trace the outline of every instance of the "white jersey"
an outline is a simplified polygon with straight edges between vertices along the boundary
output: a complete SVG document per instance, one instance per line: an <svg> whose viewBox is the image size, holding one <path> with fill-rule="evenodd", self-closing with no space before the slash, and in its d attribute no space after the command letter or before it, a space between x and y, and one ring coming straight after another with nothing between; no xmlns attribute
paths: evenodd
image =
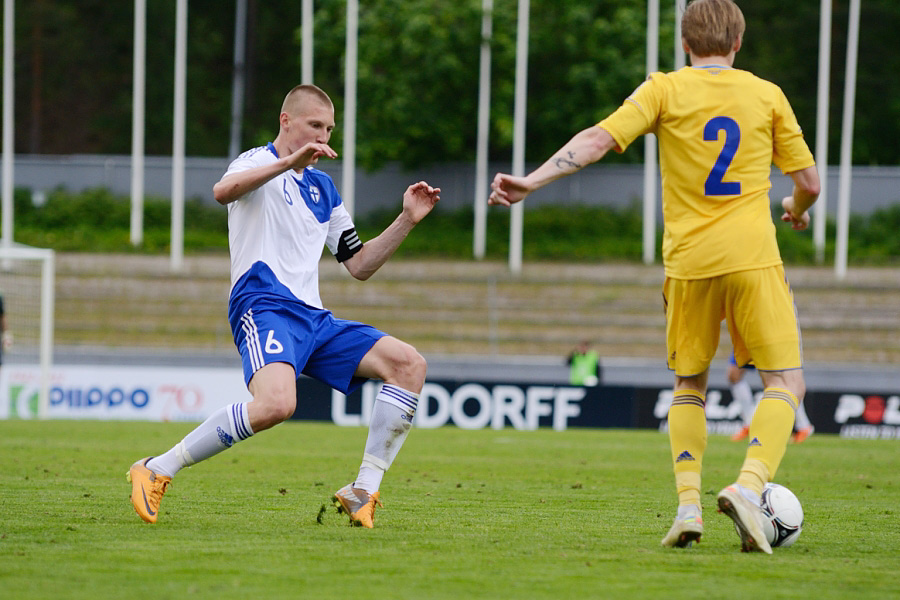
<svg viewBox="0 0 900 600"><path fill-rule="evenodd" d="M231 256L231 302L246 294L261 294L297 300L314 307L323 308L318 285L318 264L325 244L333 254L338 255L342 232L354 231L354 225L331 178L322 171L308 167L300 173L290 170L275 177L260 187L228 205L229 244ZM243 153L231 163L223 177L274 162L278 158L274 145L270 143ZM361 245L357 240L352 250L358 250Z"/></svg>

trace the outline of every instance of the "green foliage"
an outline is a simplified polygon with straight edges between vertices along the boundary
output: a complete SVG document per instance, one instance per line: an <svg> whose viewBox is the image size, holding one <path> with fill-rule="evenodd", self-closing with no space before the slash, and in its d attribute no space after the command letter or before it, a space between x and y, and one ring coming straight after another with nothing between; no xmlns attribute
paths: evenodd
<svg viewBox="0 0 900 600"><path fill-rule="evenodd" d="M60 251L113 252L128 252L139 251L155 253L168 251L171 231L171 204L168 200L149 197L145 199L143 216L144 230L143 244L137 249L130 242L131 205L129 197L113 195L108 189L97 188L80 193L73 193L63 189L56 189L50 192L43 206L35 207L27 190L17 190L15 196L15 240L28 245L51 248ZM185 248L196 251L227 248L227 222L224 208L207 204L198 199L185 201L185 225L184 240Z"/></svg>
<svg viewBox="0 0 900 600"><path fill-rule="evenodd" d="M130 199L99 188L77 193L58 188L49 193L43 206L35 207L27 190L17 189L15 193L15 240L23 244L77 252L141 252L160 253L169 251L171 207L167 199L147 198L144 205L144 242L138 249L130 244ZM533 261L588 262L595 261L640 261L642 256L642 210L636 205L621 210L600 206L573 205L559 206L545 204L524 212L523 258ZM407 258L434 257L467 260L473 257L474 212L471 207L453 211L444 210L440 206L414 229L394 255ZM900 208L899 204L876 212L869 217L853 216L850 221L848 260L854 264L884 265L900 262ZM228 250L227 221L225 208L193 199L185 203L185 250L190 251ZM811 230L798 233L779 220L780 213L773 213L779 246L785 262L792 264L816 264ZM487 218L486 257L503 260L509 253L509 209L491 206ZM396 210L386 208L355 219L362 240L369 240L381 233L397 216ZM826 230L826 262L832 262L834 254L835 224L829 219ZM660 257L662 233L658 231L656 255Z"/></svg>
<svg viewBox="0 0 900 600"><path fill-rule="evenodd" d="M645 78L646 1L640 0L606 0L598 2L578 3L544 0L532 2L528 82L527 159L541 163L578 131L596 123L619 107L625 99ZM491 139L497 150L511 148L513 120L514 46L503 47L498 39L498 72L507 85L498 87L497 94L504 108L491 116L505 125L503 134ZM641 141L628 148L625 154L609 153L604 162L639 162L644 153ZM670 40L673 28L672 3L667 3L661 14L661 39ZM497 26L514 34L516 3L510 3L505 21L501 20ZM498 156L509 156L505 151Z"/></svg>
<svg viewBox="0 0 900 600"><path fill-rule="evenodd" d="M482 1L370 0L360 4L357 156L367 170L395 160L408 166L471 159L475 145ZM129 153L131 140L133 3L96 0L34 0L16 13L16 150L34 153ZM526 159L541 162L575 133L613 111L645 77L646 0L600 0L569 2L531 0L530 13ZM815 140L819 1L758 0L741 4L748 26L735 66L774 81L785 90L812 146ZM188 5L187 154L223 157L229 150L234 24L233 5L196 0ZM853 163L900 165L900 77L900 52L884 52L884 44L900 27L900 4L892 0L872 0L862 3ZM284 94L300 79L302 20L300 2L249 2L242 148L272 140L277 132L277 117ZM147 7L146 150L150 155L171 153L175 2L149 2ZM490 152L493 158L509 158L513 134L517 1L495 0L493 18ZM335 148L342 144L346 2L316 2L314 18L314 81L331 94L338 108ZM839 132L842 112L848 4L834 3L829 128ZM673 63L674 2L660 5L660 70L671 70ZM605 160L638 162L642 154L639 143L623 154ZM840 135L829 137L829 155L838 156Z"/></svg>
<svg viewBox="0 0 900 600"><path fill-rule="evenodd" d="M315 517L332 492L355 477L366 429L292 421L263 433L220 456L181 472L167 491L157 525L144 524L131 508L125 473L132 461L167 448L195 427L188 423L0 420L0 454L6 459L0 477L4 505L0 517L3 597L9 600L130 598L151 595L162 598L234 598L551 599L589 597L643 599L752 598L882 599L896 596L897 503L896 440L848 440L821 433L788 450L777 477L803 501L806 523L799 541L791 548L776 548L773 556L742 553L731 521L715 511L714 494L736 476L746 449L720 435L711 435L704 459L703 504L706 518L703 542L685 550L660 547L677 505L667 436L651 430L464 430L453 427L412 431L382 486L384 507L378 509L375 529L351 528L332 511L318 524Z"/></svg>
<svg viewBox="0 0 900 600"><path fill-rule="evenodd" d="M900 237L897 232L900 231L900 204L878 210L867 219L855 217L850 220L849 229L849 237L859 254L862 254L864 258L873 261L883 261L892 260L896 262L900 255Z"/></svg>
<svg viewBox="0 0 900 600"><path fill-rule="evenodd" d="M392 160L411 167L443 160L469 160L474 156L481 38L481 0L436 4L429 0L373 0L360 10L358 94L358 160L363 167L372 170ZM528 159L541 161L569 138L574 132L596 122L617 107L643 78L644 56L630 48L643 46L645 3L641 0L618 0L578 5L547 0L532 1L531 20L528 112ZM498 0L494 5L492 46L491 151L495 158L507 158L513 135L517 2ZM330 3L317 11L315 42L320 63L316 81L333 95L339 116L343 110L343 69L339 60L345 39L342 28L332 26L345 20L343 3ZM612 162L641 157L639 143L622 157L610 156ZM339 125L333 143L340 144L342 132ZM566 90L560 94L542 94L542 90Z"/></svg>
<svg viewBox="0 0 900 600"><path fill-rule="evenodd" d="M896 234L900 225L900 204L887 208L877 210L867 217L852 214L849 221L848 250L848 262L858 265L895 265L900 263L900 239ZM787 264L815 264L815 252L812 227L802 232L795 231L779 220L780 212L772 215L776 222L776 236L782 257ZM826 264L833 264L835 253L836 225L833 219L829 218L826 225L826 241L824 255Z"/></svg>
<svg viewBox="0 0 900 600"><path fill-rule="evenodd" d="M642 225L640 209L635 207L622 211L617 211L604 207L570 206L547 206L525 213L525 229L527 233L523 247L523 257L532 260L590 261L602 256L604 260L640 260L642 251Z"/></svg>
<svg viewBox="0 0 900 600"><path fill-rule="evenodd" d="M605 207L570 206L564 207L545 206L525 211L523 257L530 260L569 261L615 260L641 260L641 214L635 208L619 211ZM444 211L439 208L417 226L396 252L396 256L411 258L420 257L435 257L465 259L473 257L474 211L470 208L453 211ZM491 208L488 213L487 221L486 258L504 259L509 253L509 210L504 208ZM367 240L379 234L397 215L392 211L379 211L356 221L362 239Z"/></svg>
<svg viewBox="0 0 900 600"><path fill-rule="evenodd" d="M603 206L564 206L544 205L524 212L523 256L526 260L570 262L614 261L641 261L643 252L642 229L642 210L637 206L618 210ZM473 238L474 216L471 208L450 212L439 209L417 226L396 252L396 257L435 257L467 259L473 257ZM900 205L877 211L867 218L857 215L850 219L849 263L859 265L884 265L900 263L900 238L890 232L900 230ZM776 221L776 235L783 259L789 264L812 265L817 263L811 230L797 232L779 220L780 214L772 216ZM495 207L489 210L487 222L486 257L503 260L509 253L509 209ZM391 211L380 211L356 220L362 239L367 240L379 234L397 215ZM833 264L835 232L835 223L829 219L826 229L825 264ZM662 230L658 230L656 238L656 256L661 257Z"/></svg>
<svg viewBox="0 0 900 600"><path fill-rule="evenodd" d="M360 5L357 138L367 141L358 145L357 158L366 169L375 169L390 161L399 161L410 167L432 162L439 156L456 157L471 155L475 144L475 123L472 117L476 112L481 0L439 3L428 0L377 0ZM343 51L344 29L333 25L345 21L345 3L325 3L317 12L315 42L325 54L335 51L338 59ZM331 93L339 115L343 113L343 67L332 58L322 57L328 67L317 72L317 83ZM342 132L339 125L333 144L340 144Z"/></svg>

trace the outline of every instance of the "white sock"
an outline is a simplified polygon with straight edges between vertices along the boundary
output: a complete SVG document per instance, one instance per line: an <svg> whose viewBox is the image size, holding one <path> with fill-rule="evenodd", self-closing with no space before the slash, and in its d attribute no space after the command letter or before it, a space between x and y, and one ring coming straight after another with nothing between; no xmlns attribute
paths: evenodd
<svg viewBox="0 0 900 600"><path fill-rule="evenodd" d="M680 519L684 519L690 516L701 516L702 512L701 507L697 505L691 504L686 505L679 505L677 511L676 518Z"/></svg>
<svg viewBox="0 0 900 600"><path fill-rule="evenodd" d="M752 502L757 506L760 506L761 502L761 498L760 495L755 493L755 492L744 486L739 484L735 484L735 486L744 497Z"/></svg>
<svg viewBox="0 0 900 600"><path fill-rule="evenodd" d="M795 415L795 429L802 430L811 427L811 423L807 415L804 407L804 403L801 401L798 405Z"/></svg>
<svg viewBox="0 0 900 600"><path fill-rule="evenodd" d="M399 451L409 432L418 402L418 395L391 384L384 384L376 398L370 422L363 460L357 477L354 483L354 487L362 489L371 494L379 490L384 473L390 466Z"/></svg>
<svg viewBox="0 0 900 600"><path fill-rule="evenodd" d="M730 386L732 396L739 404L744 425L749 425L752 420L754 409L753 395L752 390L749 384L746 380L742 380Z"/></svg>
<svg viewBox="0 0 900 600"><path fill-rule="evenodd" d="M217 410L182 440L166 453L150 460L147 465L150 470L172 478L180 469L204 460L253 435L249 422L246 403L236 403Z"/></svg>

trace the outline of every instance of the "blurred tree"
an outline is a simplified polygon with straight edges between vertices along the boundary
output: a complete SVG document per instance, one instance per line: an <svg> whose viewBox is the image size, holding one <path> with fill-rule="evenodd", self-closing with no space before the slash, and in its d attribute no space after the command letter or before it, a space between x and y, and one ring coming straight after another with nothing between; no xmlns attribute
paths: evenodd
<svg viewBox="0 0 900 600"><path fill-rule="evenodd" d="M481 10L481 0L368 0L360 2L358 160L368 170L396 160L409 167L429 163L474 159ZM19 4L16 16L16 149L21 153L131 153L133 2L97 0L38 0ZM540 162L577 131L613 111L644 78L646 0L531 0L527 138L527 160ZM748 22L746 42L735 65L778 83L788 94L812 147L815 141L819 0L740 2ZM229 144L234 4L217 0L190 0L188 24L187 154L224 157ZM854 163L900 165L900 77L900 53L884 51L900 25L900 4L894 0L867 0L862 7ZM300 79L300 2L249 1L245 110L242 147L249 147L272 139L277 131L277 113L285 92ZM172 148L173 78L175 0L156 0L147 3L146 153L168 156ZM517 0L495 0L492 77L491 157L497 161L511 158ZM341 148L345 2L315 0L314 80L333 96L338 110L338 129L332 143ZM840 142L848 0L835 0L832 61L830 158L836 163ZM673 5L661 2L660 69L672 69ZM639 162L643 154L638 143L624 155L610 160Z"/></svg>
<svg viewBox="0 0 900 600"><path fill-rule="evenodd" d="M550 0L537 0L532 3L532 32L530 41L527 154L529 160L542 161L580 130L599 121L617 108L624 100L645 78L646 46L646 0L605 0L588 3L561 3ZM661 14L661 53L667 57L659 63L666 71L672 67L671 53L674 19L671 6ZM642 141L628 148L625 157L612 153L607 162L625 161L630 162L643 161ZM512 127L512 105L510 99L510 111L495 117ZM510 70L506 75L511 90L513 74Z"/></svg>

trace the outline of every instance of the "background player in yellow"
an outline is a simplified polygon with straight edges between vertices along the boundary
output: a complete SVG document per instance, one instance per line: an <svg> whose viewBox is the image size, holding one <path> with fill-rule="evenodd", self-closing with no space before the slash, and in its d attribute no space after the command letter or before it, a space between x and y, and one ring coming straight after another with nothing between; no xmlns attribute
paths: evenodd
<svg viewBox="0 0 900 600"><path fill-rule="evenodd" d="M668 420L679 507L672 527L662 541L663 546L688 547L703 534L700 493L702 460L707 440L705 401L709 365L717 350L721 320L726 320L738 364L755 363L766 388L751 425L747 453L736 482L723 489L717 497L718 508L734 521L744 550L772 553L763 531L759 499L765 483L773 479L790 437L795 410L805 393L800 338L795 309L778 250L768 195L772 163L793 178L793 193L782 200L783 219L799 231L809 226L808 210L819 194L819 180L813 159L787 99L777 86L732 66L741 47L745 25L743 14L733 0L696 0L687 6L682 21L683 44L692 64L674 73L650 75L611 116L577 134L544 164L525 177L496 174L489 203L507 205L523 200L529 193L601 159L610 150L622 151L641 134L655 133L659 140L664 222L663 257L666 277L663 290L667 323L667 362L675 374L675 395Z"/></svg>

